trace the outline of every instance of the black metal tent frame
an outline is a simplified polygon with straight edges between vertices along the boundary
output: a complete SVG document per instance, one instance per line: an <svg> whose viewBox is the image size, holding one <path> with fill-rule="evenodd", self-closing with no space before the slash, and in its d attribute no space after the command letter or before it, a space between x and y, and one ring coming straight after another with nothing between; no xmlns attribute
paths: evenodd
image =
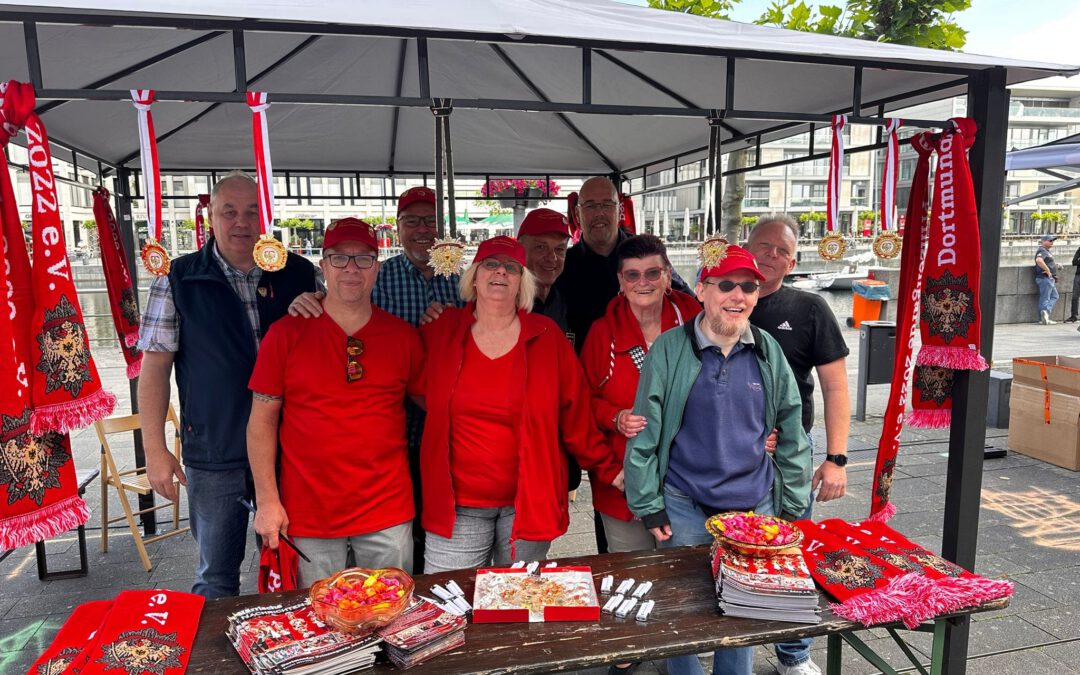
<svg viewBox="0 0 1080 675"><path fill-rule="evenodd" d="M396 96L272 93L273 102L313 105L381 106L395 108L387 172L316 172L323 175L350 175L358 182L363 174L393 176L399 110L406 107L431 109L435 123L434 171L440 223L444 222L442 196L448 195L450 214L454 214L453 162L450 122L454 108L551 112L601 159L617 182L669 162L677 169L681 158L706 152L708 176L717 176L722 151L754 146L758 160L763 136L811 131L808 156L761 165L759 161L742 172L829 156L814 152L813 132L817 125L829 125L833 114L849 114L849 123L878 125L877 144L847 150L852 153L880 147L885 106L900 107L907 100L966 86L969 114L981 131L969 153L980 222L983 273L981 287L983 354L992 355L999 252L1008 98L1005 67L974 68L889 60L868 62L838 57L539 36L252 20L207 19L99 13L81 14L0 10L0 22L22 24L30 78L43 113L73 100L130 101L129 90L106 88L121 78L224 35L232 35L235 91L156 91L156 100L215 104L245 103L245 94L258 80L327 34L400 38ZM176 28L211 32L78 89L50 89L43 80L37 34L38 23L55 24ZM989 372L958 371L954 384L942 547L943 556L971 570L975 566ZM823 64L851 69L851 105L826 113L750 110L734 108L737 67L740 59ZM709 145L634 167L619 168L573 124L570 114L633 115L698 118L709 124ZM484 42L535 96L535 100L471 98L432 99L428 69L428 39ZM702 108L619 59L616 52L628 50L723 57L726 65L725 108ZM581 59L581 98L572 102L552 101L514 62L500 44L538 44L578 48ZM678 106L599 104L592 102L592 65L594 57L608 60L646 85L682 104ZM129 266L135 270L135 242L131 214L132 154L115 164L70 144L56 143L68 149L76 168L82 156L96 162L99 177L117 173L117 207L126 242ZM876 100L862 100L862 81L865 68L929 72L957 77L942 83ZM292 33L309 37L261 72L250 76L246 69L245 36L245 31ZM951 619L946 629L944 674L966 672L969 618ZM419 97L402 96L406 47L411 40L417 49ZM752 133L741 133L736 125L739 119L776 121L777 125ZM904 118L906 127L944 128L947 121ZM717 223L721 180L712 180L712 222ZM188 127L209 112L203 110L179 127ZM393 198L389 195L361 197L358 189L356 198ZM162 166L162 173L193 173L173 170ZM448 220L452 235L456 227L452 217ZM878 116L864 116L869 108ZM722 130L732 135L722 140Z"/></svg>

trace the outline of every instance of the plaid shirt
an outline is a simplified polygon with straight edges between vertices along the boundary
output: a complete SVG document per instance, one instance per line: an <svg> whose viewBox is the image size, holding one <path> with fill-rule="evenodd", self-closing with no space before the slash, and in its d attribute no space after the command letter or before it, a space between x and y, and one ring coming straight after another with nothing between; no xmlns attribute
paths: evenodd
<svg viewBox="0 0 1080 675"><path fill-rule="evenodd" d="M436 274L429 280L424 277L422 271L410 262L404 254L397 254L383 262L372 292L372 304L417 327L421 317L433 301L446 305L459 307L465 305L458 293L459 274L448 278ZM406 398L406 432L408 445L413 459L417 459L422 436L425 416L423 410ZM414 480L418 480L417 463L411 462L414 472Z"/></svg>
<svg viewBox="0 0 1080 675"><path fill-rule="evenodd" d="M146 305L140 322L140 337L138 345L141 350L153 352L179 352L179 339L180 321L176 310L168 276L160 276L154 278L151 284ZM228 264L220 254L215 244L212 251L215 259L219 264L229 285L241 300L251 326L256 346L261 338L261 331L256 301L258 284L263 270L256 266L246 273L241 272Z"/></svg>
<svg viewBox="0 0 1080 675"><path fill-rule="evenodd" d="M433 301L446 305L460 307L464 305L458 293L459 274L448 278L436 274L429 280L424 277L422 271L410 262L404 254L398 254L387 259L382 265L372 292L372 303L385 311L417 327L421 317Z"/></svg>

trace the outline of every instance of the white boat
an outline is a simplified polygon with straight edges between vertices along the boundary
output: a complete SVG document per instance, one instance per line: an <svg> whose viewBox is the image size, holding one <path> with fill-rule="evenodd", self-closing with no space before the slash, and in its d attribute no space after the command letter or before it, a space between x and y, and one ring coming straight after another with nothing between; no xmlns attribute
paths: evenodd
<svg viewBox="0 0 1080 675"><path fill-rule="evenodd" d="M815 288L833 290L851 290L853 281L867 278L870 272L868 265L876 260L874 253L868 251L843 259L845 267L839 271L831 272L825 272L809 275L801 286L796 281L796 286L806 288Z"/></svg>

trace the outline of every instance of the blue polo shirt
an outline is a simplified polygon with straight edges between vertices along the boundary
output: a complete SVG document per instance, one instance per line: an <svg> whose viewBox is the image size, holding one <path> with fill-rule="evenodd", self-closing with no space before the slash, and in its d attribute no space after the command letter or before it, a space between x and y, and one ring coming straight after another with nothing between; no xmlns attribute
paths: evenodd
<svg viewBox="0 0 1080 675"><path fill-rule="evenodd" d="M695 321L695 337L701 349L702 368L689 393L681 426L672 443L667 478L673 486L687 494L707 512L751 509L761 502L773 487L773 466L765 452L765 399L760 368L754 350L754 339L749 326L725 358L718 346L711 342L701 330L702 313Z"/></svg>

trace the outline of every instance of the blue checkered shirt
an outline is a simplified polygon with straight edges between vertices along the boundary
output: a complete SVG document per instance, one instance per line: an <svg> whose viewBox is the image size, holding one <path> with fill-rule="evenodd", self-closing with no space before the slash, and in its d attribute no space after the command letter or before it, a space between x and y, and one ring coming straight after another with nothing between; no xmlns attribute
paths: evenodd
<svg viewBox="0 0 1080 675"><path fill-rule="evenodd" d="M464 304L458 293L459 275L454 275L449 278L438 275L426 280L421 270L414 265L404 254L398 254L387 259L382 265L372 292L372 303L391 314L417 327L421 317L433 301L446 305L460 307Z"/></svg>

